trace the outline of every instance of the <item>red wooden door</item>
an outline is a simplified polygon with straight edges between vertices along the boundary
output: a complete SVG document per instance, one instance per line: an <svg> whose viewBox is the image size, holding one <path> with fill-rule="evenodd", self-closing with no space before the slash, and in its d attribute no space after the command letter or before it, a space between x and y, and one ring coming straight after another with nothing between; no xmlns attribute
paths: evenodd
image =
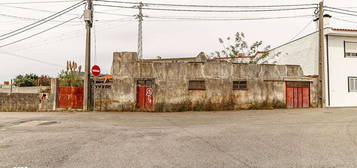
<svg viewBox="0 0 357 168"><path fill-rule="evenodd" d="M137 107L141 109L152 109L153 107L153 89L151 87L145 86L138 86L137 89Z"/></svg>
<svg viewBox="0 0 357 168"><path fill-rule="evenodd" d="M287 82L286 85L286 99L287 107L290 108L306 108L310 107L310 90L309 83L305 82Z"/></svg>
<svg viewBox="0 0 357 168"><path fill-rule="evenodd" d="M83 88L81 87L59 87L58 90L58 107L61 108L83 108Z"/></svg>
<svg viewBox="0 0 357 168"><path fill-rule="evenodd" d="M153 84L153 80L147 79L145 80L138 80L137 83L137 108L144 109L152 109L153 107L153 99L154 101L153 94L153 87L152 89Z"/></svg>

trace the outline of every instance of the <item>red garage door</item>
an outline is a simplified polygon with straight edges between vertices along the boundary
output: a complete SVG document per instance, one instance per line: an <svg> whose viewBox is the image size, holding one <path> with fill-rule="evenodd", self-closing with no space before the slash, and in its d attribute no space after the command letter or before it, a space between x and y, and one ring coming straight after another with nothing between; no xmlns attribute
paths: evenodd
<svg viewBox="0 0 357 168"><path fill-rule="evenodd" d="M308 82L286 82L286 101L288 108L306 108L310 107L310 83Z"/></svg>

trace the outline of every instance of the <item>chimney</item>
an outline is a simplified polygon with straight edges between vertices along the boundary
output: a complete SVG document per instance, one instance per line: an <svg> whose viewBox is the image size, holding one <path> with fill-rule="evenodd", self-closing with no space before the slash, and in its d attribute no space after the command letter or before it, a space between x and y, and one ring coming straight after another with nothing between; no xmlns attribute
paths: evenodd
<svg viewBox="0 0 357 168"><path fill-rule="evenodd" d="M331 28L330 25L330 19L332 16L328 14L324 14L324 28ZM315 19L314 20L316 28L317 31L319 28L319 18L318 17Z"/></svg>

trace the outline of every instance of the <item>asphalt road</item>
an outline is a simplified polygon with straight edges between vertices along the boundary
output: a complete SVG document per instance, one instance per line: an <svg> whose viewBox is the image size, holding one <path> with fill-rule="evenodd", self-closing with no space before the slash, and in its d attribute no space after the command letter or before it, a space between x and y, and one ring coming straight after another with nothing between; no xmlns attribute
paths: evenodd
<svg viewBox="0 0 357 168"><path fill-rule="evenodd" d="M122 168L202 168L275 167L291 168L298 167L325 167L357 167L357 109L304 109L302 110L277 110L255 111L221 112L153 113L11 113L0 113L0 168L22 167L33 168Z"/></svg>

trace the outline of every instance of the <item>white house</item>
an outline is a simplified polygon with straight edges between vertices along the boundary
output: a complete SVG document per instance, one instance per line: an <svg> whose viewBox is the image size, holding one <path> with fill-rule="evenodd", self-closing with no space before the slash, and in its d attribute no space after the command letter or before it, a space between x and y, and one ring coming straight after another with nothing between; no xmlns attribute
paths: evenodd
<svg viewBox="0 0 357 168"><path fill-rule="evenodd" d="M326 105L328 107L342 107L357 106L357 30L332 28L328 26L330 15L324 15L325 27L325 71ZM319 45L319 34L317 31L282 45L271 50L269 55L273 56L280 52L279 56L272 60L278 64L290 64L301 65L306 76L307 75L318 75L319 65L319 51L318 53Z"/></svg>

